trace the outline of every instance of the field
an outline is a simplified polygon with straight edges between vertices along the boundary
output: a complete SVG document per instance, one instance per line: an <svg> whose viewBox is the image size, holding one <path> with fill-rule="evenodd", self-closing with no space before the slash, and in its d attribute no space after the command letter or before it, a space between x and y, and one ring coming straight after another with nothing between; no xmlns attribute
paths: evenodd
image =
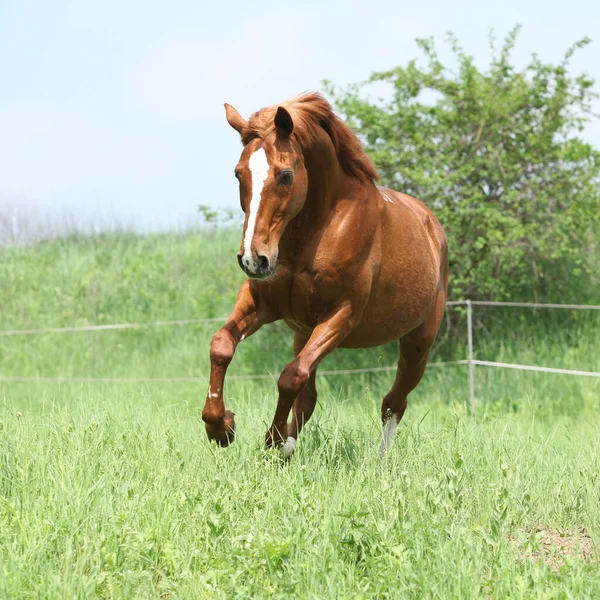
<svg viewBox="0 0 600 600"><path fill-rule="evenodd" d="M467 374L463 366L430 368L413 394L389 455L379 459L379 406L394 377L390 372L318 378L319 404L291 462L263 448L264 433L274 411L277 374L291 355L291 340L282 327L272 326L241 344L230 370L231 375L273 372L273 380L231 381L226 387L226 403L235 413L239 432L234 446L224 451L208 444L200 414L207 386L202 382L74 383L0 382L0 597L12 598L592 598L600 596L597 544L600 532L600 382L596 379L477 368L477 420L467 416ZM59 240L25 248L8 248L0 256L0 330L121 322L142 322L226 316L242 277L234 257L238 231L178 236L113 235ZM207 377L208 341L219 324L121 331L0 337L0 376ZM598 371L600 315L590 312L573 313L477 308L476 345L478 358ZM391 365L397 350L392 346L366 351L341 351L324 360L323 369ZM432 361L465 358L462 314L453 310Z"/></svg>

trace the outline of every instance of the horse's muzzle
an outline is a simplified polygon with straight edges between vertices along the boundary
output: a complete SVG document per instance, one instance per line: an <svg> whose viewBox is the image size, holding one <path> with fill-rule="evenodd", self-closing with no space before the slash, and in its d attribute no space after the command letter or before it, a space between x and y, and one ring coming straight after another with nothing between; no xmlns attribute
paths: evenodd
<svg viewBox="0 0 600 600"><path fill-rule="evenodd" d="M277 260L272 261L265 255L257 255L256 260L252 257L249 258L241 252L237 254L238 262L240 267L248 277L255 279L268 279L274 274Z"/></svg>

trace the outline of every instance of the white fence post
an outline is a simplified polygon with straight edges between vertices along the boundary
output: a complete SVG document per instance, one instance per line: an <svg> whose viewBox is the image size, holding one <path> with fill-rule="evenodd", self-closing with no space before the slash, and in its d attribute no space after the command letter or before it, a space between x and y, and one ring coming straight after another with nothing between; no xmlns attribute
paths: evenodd
<svg viewBox="0 0 600 600"><path fill-rule="evenodd" d="M469 398L470 412L472 417L475 417L475 406L474 383L474 373L473 350L472 319L472 305L471 300L466 300L467 312L467 325L468 347L468 358L469 380Z"/></svg>

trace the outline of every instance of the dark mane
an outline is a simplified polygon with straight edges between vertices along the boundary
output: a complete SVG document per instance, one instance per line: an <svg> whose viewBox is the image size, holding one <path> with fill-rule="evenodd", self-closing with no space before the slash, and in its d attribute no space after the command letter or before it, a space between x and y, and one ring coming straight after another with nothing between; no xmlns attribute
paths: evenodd
<svg viewBox="0 0 600 600"><path fill-rule="evenodd" d="M283 106L289 111L294 122L294 133L303 148L310 148L316 136L316 128L321 127L329 136L333 144L340 164L345 172L364 181L373 181L379 178L378 174L373 164L364 151L360 142L354 133L334 112L328 101L318 93L305 93L286 102L263 109L253 114L248 121L248 125L241 131L242 141L245 145L253 139L258 138L263 139L274 130L274 118L278 106Z"/></svg>

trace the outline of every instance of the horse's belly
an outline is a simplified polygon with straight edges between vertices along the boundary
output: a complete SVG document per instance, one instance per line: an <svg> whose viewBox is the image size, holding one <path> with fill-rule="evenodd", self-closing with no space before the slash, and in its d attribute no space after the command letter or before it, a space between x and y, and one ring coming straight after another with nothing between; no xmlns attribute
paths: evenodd
<svg viewBox="0 0 600 600"><path fill-rule="evenodd" d="M378 346L399 339L422 324L434 300L434 295L422 305L416 308L410 305L400 306L387 306L388 310L383 315L380 309L374 310L366 309L361 320L340 346L348 348L356 348Z"/></svg>
<svg viewBox="0 0 600 600"><path fill-rule="evenodd" d="M377 346L400 338L421 325L430 312L435 300L439 286L439 275L435 272L438 267L434 263L423 267L418 275L407 276L403 279L390 277L382 278L374 284L368 301L360 320L343 343L343 347L354 348Z"/></svg>
<svg viewBox="0 0 600 600"><path fill-rule="evenodd" d="M398 339L420 325L428 314L435 299L438 281L421 281L411 287L396 282L381 288L375 286L359 321L339 346L346 348L361 348L378 346ZM304 297L305 303L296 301L294 314L285 315L284 320L290 329L306 338L310 337L317 323L317 319L312 311L309 297Z"/></svg>

